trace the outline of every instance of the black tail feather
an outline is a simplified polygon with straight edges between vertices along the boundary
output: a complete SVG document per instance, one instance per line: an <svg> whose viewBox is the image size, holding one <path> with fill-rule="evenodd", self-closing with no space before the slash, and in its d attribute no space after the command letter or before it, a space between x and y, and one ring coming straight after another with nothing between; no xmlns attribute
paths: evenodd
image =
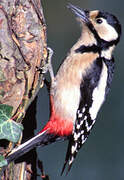
<svg viewBox="0 0 124 180"><path fill-rule="evenodd" d="M17 159L28 152L32 149L36 147L37 146L44 146L54 142L58 139L58 137L54 135L49 134L45 131L46 132L43 132L39 134L27 141L16 148L12 150L12 151L6 158L6 159L8 163L8 164L13 161Z"/></svg>
<svg viewBox="0 0 124 180"><path fill-rule="evenodd" d="M73 137L71 135L69 138L69 142L67 151L65 161L61 172L61 176L62 176L67 165L67 163L69 163L71 151L72 142L74 141L72 141ZM67 175L71 168L72 164L69 164L68 167L66 174Z"/></svg>

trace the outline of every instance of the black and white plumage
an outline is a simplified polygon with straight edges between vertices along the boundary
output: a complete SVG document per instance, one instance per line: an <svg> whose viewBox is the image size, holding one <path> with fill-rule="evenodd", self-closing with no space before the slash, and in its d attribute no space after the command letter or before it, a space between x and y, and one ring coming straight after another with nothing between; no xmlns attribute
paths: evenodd
<svg viewBox="0 0 124 180"><path fill-rule="evenodd" d="M62 174L64 170L67 163L69 164L68 167L68 171L69 171L75 158L77 154L77 153L87 139L94 124L95 123L97 114L101 106L105 100L107 94L108 94L112 80L114 71L114 59L112 56L112 52L115 46L118 42L120 38L121 30L120 24L119 23L115 16L112 15L108 13L96 11L92 12L86 11L86 13L79 8L76 7L72 5L68 5L72 10L83 23L83 24L87 25L89 30L93 35L96 41L92 42L91 40L90 45L85 45L85 43L76 49L75 50L76 53L82 53L80 54L91 53L98 53L98 57L95 59L93 59L93 63L89 69L86 69L86 73L84 77L80 86L80 92L81 94L79 106L78 111L77 109L76 120L74 126L73 132L70 138L67 152L64 166L63 167ZM113 29L111 29L113 34L113 38L107 39L107 36L106 31L104 36L104 30L95 29L94 25L90 19L91 17L91 20L93 15L97 22L98 24L103 22L103 18L107 23L107 24L111 25ZM100 33L100 31L103 31L103 32Z"/></svg>
<svg viewBox="0 0 124 180"><path fill-rule="evenodd" d="M110 75L112 79L113 73L113 68L108 74L108 70L105 63L102 58L100 59L96 59L96 62L94 62L94 67L92 67L92 71L89 72L84 79L84 80L81 86L81 99L78 111L77 110L77 115L75 124L72 136L71 135L70 142L68 148L69 153L68 151L66 158L66 162L69 161L69 168L70 170L73 161L77 154L77 153L87 139L94 124L96 119L97 114L100 108L104 101L109 88L110 82L111 81L110 77ZM94 69L97 68L97 71Z"/></svg>
<svg viewBox="0 0 124 180"><path fill-rule="evenodd" d="M43 146L62 139L69 139L69 143L65 161L62 171L62 174L67 164L68 164L68 172L70 169L79 149L80 149L88 137L93 126L96 120L97 114L107 95L109 91L113 76L114 70L114 59L112 53L115 47L120 40L121 30L121 26L119 22L116 17L106 12L94 11L83 10L72 5L69 5L69 7L76 15L82 26L83 26L81 36L75 45L71 48L70 52L60 67L55 77L54 77L51 65L49 71L51 76L50 99L50 112L50 118L48 122L38 135L21 145L10 153L7 158L8 163L13 160L27 152L34 147L38 145Z"/></svg>

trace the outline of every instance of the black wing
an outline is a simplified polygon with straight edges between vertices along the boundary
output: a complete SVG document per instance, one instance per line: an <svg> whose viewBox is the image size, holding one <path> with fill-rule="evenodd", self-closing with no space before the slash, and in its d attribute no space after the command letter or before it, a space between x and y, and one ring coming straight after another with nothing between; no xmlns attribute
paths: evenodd
<svg viewBox="0 0 124 180"><path fill-rule="evenodd" d="M110 62L111 60L111 65L106 63L105 59L101 58L99 58L95 60L93 65L90 70L87 71L85 78L83 78L83 81L80 87L81 94L81 98L79 106L77 113L77 117L76 119L74 128L73 133L70 138L69 140L68 149L66 155L65 162L62 171L63 174L65 168L68 162L68 167L67 174L71 168L73 162L77 154L77 153L88 137L93 126L95 122L95 119L92 119L89 110L92 105L93 101L93 92L96 87L97 87L101 77L102 76L104 75L103 70L103 63L104 61L104 66L106 66L107 72L108 73L106 81L105 95L105 97L108 92L108 90L110 86L113 75L113 71L114 67L113 65L114 63L113 59L108 61Z"/></svg>

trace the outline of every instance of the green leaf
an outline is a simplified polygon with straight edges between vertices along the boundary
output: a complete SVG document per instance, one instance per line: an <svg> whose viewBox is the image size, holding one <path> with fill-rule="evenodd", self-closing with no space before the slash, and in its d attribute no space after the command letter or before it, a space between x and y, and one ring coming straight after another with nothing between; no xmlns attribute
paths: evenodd
<svg viewBox="0 0 124 180"><path fill-rule="evenodd" d="M13 107L5 104L0 104L0 124L1 124L5 121L6 121L11 118L12 114Z"/></svg>
<svg viewBox="0 0 124 180"><path fill-rule="evenodd" d="M23 126L21 124L17 123L14 121L10 119L12 115L12 113L13 107L8 105L2 104L0 104L0 139L6 139L10 141L15 143L18 142L18 141L20 138L23 128Z"/></svg>
<svg viewBox="0 0 124 180"><path fill-rule="evenodd" d="M0 168L7 165L8 164L6 158L5 160L4 156L0 155Z"/></svg>

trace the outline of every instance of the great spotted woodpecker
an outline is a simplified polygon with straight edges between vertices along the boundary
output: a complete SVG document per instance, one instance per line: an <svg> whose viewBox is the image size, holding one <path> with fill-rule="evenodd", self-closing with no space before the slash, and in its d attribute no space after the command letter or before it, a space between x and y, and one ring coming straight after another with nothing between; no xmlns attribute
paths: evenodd
<svg viewBox="0 0 124 180"><path fill-rule="evenodd" d="M113 76L114 70L114 59L112 53L115 47L120 40L121 30L121 26L119 22L116 17L109 13L102 11L97 10L93 11L83 10L73 5L69 4L69 8L74 12L80 22L82 26L82 31L80 39L77 42L71 49L68 55L59 69L56 76L54 77L52 69L50 67L49 69L51 76L50 100L51 110L50 118L48 122L39 134L34 137L13 150L6 158L9 163L30 150L31 149L39 145L43 146L56 141L57 140L68 139L69 143L62 174L67 164L68 164L68 171L69 171L75 158L77 153L88 137L93 126L95 122L97 114L107 95L109 91Z"/></svg>

